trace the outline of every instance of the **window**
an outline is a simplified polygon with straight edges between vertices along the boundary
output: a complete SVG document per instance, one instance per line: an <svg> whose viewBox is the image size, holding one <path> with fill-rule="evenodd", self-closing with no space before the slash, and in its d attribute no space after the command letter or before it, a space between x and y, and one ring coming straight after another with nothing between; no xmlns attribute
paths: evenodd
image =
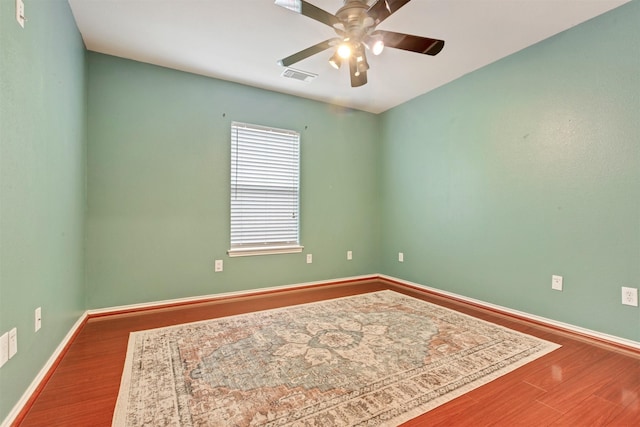
<svg viewBox="0 0 640 427"><path fill-rule="evenodd" d="M278 129L243 123L232 122L231 129L231 246L228 255L233 256L301 252L303 248L299 241L299 158L300 134L294 131Z"/></svg>

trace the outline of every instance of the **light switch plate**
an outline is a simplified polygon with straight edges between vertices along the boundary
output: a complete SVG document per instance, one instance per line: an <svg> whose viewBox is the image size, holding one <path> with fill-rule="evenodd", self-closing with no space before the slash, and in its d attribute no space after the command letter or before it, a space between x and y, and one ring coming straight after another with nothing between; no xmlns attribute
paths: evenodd
<svg viewBox="0 0 640 427"><path fill-rule="evenodd" d="M347 260L352 260L352 251L350 250L348 251L347 252Z"/></svg>

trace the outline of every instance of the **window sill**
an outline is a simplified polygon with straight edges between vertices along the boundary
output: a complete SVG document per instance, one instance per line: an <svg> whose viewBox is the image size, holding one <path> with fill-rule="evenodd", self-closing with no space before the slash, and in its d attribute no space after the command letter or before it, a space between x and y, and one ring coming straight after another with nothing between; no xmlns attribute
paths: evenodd
<svg viewBox="0 0 640 427"><path fill-rule="evenodd" d="M294 246L281 246L259 247L254 247L236 248L228 250L227 253L230 257L251 256L264 255L282 254L295 253L300 253L305 248L302 246L296 245Z"/></svg>

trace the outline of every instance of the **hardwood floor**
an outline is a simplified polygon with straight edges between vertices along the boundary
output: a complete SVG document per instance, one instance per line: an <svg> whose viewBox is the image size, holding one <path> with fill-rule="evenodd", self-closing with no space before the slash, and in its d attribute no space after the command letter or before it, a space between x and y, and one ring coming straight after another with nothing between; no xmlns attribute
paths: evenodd
<svg viewBox="0 0 640 427"><path fill-rule="evenodd" d="M110 426L118 392L129 332L338 297L384 289L392 289L520 331L562 344L561 348L516 370L404 424L403 426L633 426L640 425L640 354L617 349L563 332L385 281L373 280L363 282L347 283L224 299L208 302L141 312L90 318L75 339L28 412L21 414L14 426Z"/></svg>

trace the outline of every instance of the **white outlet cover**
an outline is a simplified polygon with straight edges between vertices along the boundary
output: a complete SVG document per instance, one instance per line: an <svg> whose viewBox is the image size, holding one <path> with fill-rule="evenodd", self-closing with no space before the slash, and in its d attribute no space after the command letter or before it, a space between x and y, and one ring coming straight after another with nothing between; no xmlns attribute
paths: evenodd
<svg viewBox="0 0 640 427"><path fill-rule="evenodd" d="M8 355L9 359L13 357L17 352L18 351L17 332L17 328L14 328L9 331L9 350Z"/></svg>
<svg viewBox="0 0 640 427"><path fill-rule="evenodd" d="M23 29L25 25L25 19L24 4L23 0L16 0L15 4L16 8L16 19L19 24Z"/></svg>
<svg viewBox="0 0 640 427"><path fill-rule="evenodd" d="M622 304L625 305L633 306L637 307L638 305L638 288L622 287Z"/></svg>
<svg viewBox="0 0 640 427"><path fill-rule="evenodd" d="M306 257L306 263L311 264L313 260L312 254L307 254Z"/></svg>
<svg viewBox="0 0 640 427"><path fill-rule="evenodd" d="M350 251L347 251L347 260L352 260L352 251L348 250Z"/></svg>
<svg viewBox="0 0 640 427"><path fill-rule="evenodd" d="M552 289L555 290L562 291L563 287L563 277L561 276L556 275L552 275Z"/></svg>
<svg viewBox="0 0 640 427"><path fill-rule="evenodd" d="M403 262L404 260L404 254L401 252L399 252L398 255L398 260L399 262Z"/></svg>
<svg viewBox="0 0 640 427"><path fill-rule="evenodd" d="M9 337L8 331L1 336L0 337L0 367L1 367L7 362L9 358L8 353L9 355L9 346L8 341L9 343L8 335Z"/></svg>
<svg viewBox="0 0 640 427"><path fill-rule="evenodd" d="M41 328L41 319L42 321L41 312L41 307L37 307L39 308L36 308L34 316L35 316L34 320L35 324L35 332L38 332Z"/></svg>
<svg viewBox="0 0 640 427"><path fill-rule="evenodd" d="M215 272L222 272L223 270L223 260L215 260L215 264L214 269Z"/></svg>

